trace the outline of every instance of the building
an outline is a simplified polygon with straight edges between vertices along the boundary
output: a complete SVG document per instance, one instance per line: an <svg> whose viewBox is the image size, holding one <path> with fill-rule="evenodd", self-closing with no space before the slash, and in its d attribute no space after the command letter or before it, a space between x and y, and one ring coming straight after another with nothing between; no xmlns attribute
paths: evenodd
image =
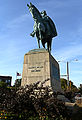
<svg viewBox="0 0 82 120"><path fill-rule="evenodd" d="M11 86L11 82L12 78L11 76L0 76L0 82L3 82L7 83L7 86Z"/></svg>

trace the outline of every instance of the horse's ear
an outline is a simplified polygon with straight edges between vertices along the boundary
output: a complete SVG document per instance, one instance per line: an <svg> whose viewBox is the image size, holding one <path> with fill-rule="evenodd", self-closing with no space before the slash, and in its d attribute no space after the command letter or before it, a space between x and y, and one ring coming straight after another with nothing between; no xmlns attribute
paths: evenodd
<svg viewBox="0 0 82 120"><path fill-rule="evenodd" d="M29 7L29 4L26 5Z"/></svg>
<svg viewBox="0 0 82 120"><path fill-rule="evenodd" d="M30 4L31 5L32 5L31 1Z"/></svg>

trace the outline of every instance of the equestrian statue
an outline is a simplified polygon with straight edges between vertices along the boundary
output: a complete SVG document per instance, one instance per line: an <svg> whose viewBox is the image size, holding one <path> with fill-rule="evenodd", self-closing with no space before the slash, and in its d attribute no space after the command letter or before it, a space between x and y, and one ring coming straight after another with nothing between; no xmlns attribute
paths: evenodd
<svg viewBox="0 0 82 120"><path fill-rule="evenodd" d="M32 37L36 36L38 42L38 46L40 49L40 39L42 44L42 45L45 49L45 45L47 42L47 49L50 53L51 52L51 48L52 38L57 36L57 33L56 28L54 23L49 16L48 17L45 10L41 12L39 12L39 10L31 3L29 4L27 4L29 10L34 20L34 29L32 33L30 34Z"/></svg>

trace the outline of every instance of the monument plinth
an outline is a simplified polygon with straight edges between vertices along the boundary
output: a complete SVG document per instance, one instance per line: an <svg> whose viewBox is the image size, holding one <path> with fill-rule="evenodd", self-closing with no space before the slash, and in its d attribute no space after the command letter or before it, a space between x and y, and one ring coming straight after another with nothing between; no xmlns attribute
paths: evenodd
<svg viewBox="0 0 82 120"><path fill-rule="evenodd" d="M36 83L37 81L41 81L41 82L47 79L50 79L46 82L45 82L44 86L48 86L47 85L52 87L53 91L61 91L60 75L59 64L57 62L49 52L45 49L35 49L33 50L32 50L25 54L24 57L23 71L22 76L22 81L21 85L23 86L27 84Z"/></svg>

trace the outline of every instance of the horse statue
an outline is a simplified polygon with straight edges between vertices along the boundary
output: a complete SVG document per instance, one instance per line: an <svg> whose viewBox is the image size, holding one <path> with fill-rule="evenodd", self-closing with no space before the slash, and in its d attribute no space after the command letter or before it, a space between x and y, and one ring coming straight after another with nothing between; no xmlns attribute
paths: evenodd
<svg viewBox="0 0 82 120"><path fill-rule="evenodd" d="M57 33L55 25L49 16L47 16L46 11L42 11L41 14L38 9L31 3L29 4L27 4L27 5L32 16L34 20L34 29L32 33L30 34L32 37L36 36L38 43L39 49L40 47L40 39L42 44L42 45L45 49L45 45L47 42L47 49L50 53L51 52L51 48L52 38L58 35L57 34Z"/></svg>

